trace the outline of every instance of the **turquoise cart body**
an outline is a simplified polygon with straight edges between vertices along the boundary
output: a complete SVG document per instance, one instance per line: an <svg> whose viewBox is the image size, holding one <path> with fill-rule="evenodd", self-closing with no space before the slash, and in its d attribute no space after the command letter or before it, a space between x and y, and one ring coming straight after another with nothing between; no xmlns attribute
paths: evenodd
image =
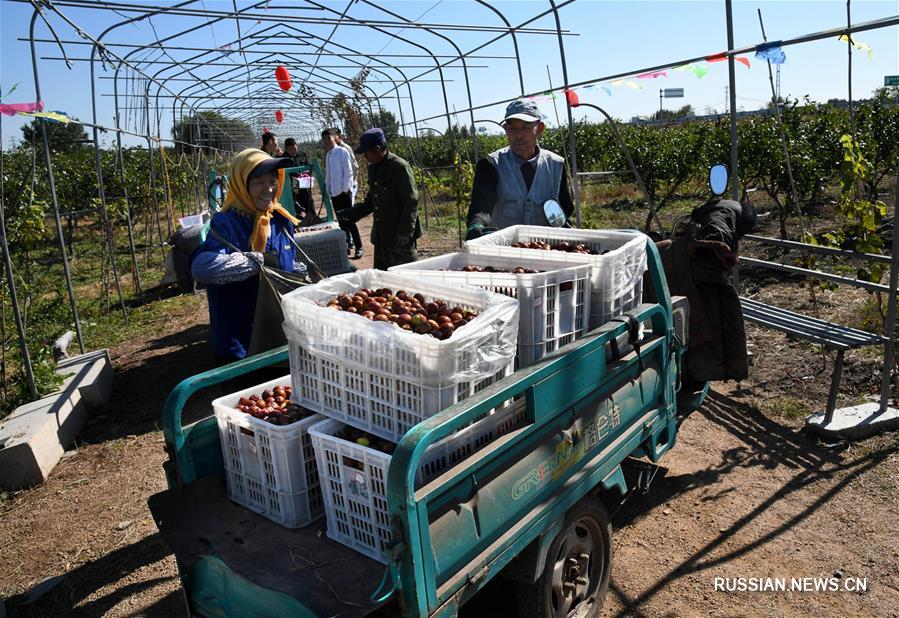
<svg viewBox="0 0 899 618"><path fill-rule="evenodd" d="M674 445L678 426L677 389L685 348L675 330L675 315L655 246L648 243L649 281L658 292L659 303L644 304L629 313L634 320L610 322L530 367L521 370L414 427L402 438L391 461L387 480L389 513L393 536L388 567L358 555L353 561L352 581L372 595L371 607L357 608L346 598L326 612L358 616L388 600L394 612L409 616L452 616L495 576L513 568L535 578L542 572L548 550L570 511L582 500L596 497L615 503L634 489L626 465L635 458L655 463ZM309 602L324 584L310 577L307 583L297 584L303 569L292 575L291 588L263 584L266 578L237 572L225 557L212 552L186 559L176 551L184 590L192 613L200 615L261 616L323 616L322 606ZM167 397L163 420L169 460L165 466L171 491L182 491L211 477L221 486L222 457L217 424L212 417L182 428L181 411L188 398L200 389L230 380L239 375L287 359L287 351L282 348L186 379ZM525 401L525 422L416 490L414 478L426 448L513 396ZM320 543L334 552L344 548L323 536L284 529L287 540L293 533L309 556ZM351 594L331 583L332 593ZM636 332L638 323L643 333L637 345ZM704 388L694 405L701 404Z"/></svg>

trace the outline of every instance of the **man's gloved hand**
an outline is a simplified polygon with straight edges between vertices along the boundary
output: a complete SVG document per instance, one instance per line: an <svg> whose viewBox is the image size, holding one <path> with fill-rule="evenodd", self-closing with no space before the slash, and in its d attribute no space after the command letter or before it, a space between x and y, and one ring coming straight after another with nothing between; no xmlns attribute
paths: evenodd
<svg viewBox="0 0 899 618"><path fill-rule="evenodd" d="M474 224L469 227L465 239L466 241L475 239L495 232L499 229L495 227L484 226L480 224Z"/></svg>
<svg viewBox="0 0 899 618"><path fill-rule="evenodd" d="M481 224L473 224L468 227L465 238L466 241L475 239L481 237L484 233L484 226Z"/></svg>

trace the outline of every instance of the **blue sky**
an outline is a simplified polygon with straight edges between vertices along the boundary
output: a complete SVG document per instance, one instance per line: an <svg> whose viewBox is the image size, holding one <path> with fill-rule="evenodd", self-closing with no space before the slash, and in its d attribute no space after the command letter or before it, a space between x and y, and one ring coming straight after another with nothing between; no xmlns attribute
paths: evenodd
<svg viewBox="0 0 899 618"><path fill-rule="evenodd" d="M580 0L560 10L562 28L574 34L564 39L570 83L720 51L726 48L724 0L655 2ZM611 97L600 89L579 92L581 100L602 105L614 116L625 119L654 112L659 106L658 88L684 87L685 98L664 101L667 108L690 104L698 112L725 110L726 63L715 63L701 80L690 73L669 72L667 79L637 80L643 90L613 87ZM735 45L740 47L762 41L756 9L761 9L769 40L785 39L846 24L845 1L734 1ZM846 45L830 39L787 48L787 62L781 68L781 95L822 101L847 95ZM29 44L15 39L27 36L31 5L4 0L0 5L0 84L4 95L15 82L20 86L4 103L34 101L34 91ZM515 96L519 90L516 65L509 57L514 50L508 36L474 54L493 57L469 59L471 101L476 107ZM64 111L83 120L91 119L89 62L77 60L70 71L61 61L39 60L42 93L47 109ZM853 54L853 96L868 97L887 74L899 74L899 27L860 33L855 38L873 48L873 60L858 52ZM422 51L411 44L367 28L342 25L334 32L332 40L395 64L402 63L408 76L424 73L431 60L404 56ZM485 7L464 0L382 1L381 6L421 23L500 24L499 19ZM518 38L527 93L541 91L563 82L557 38L544 34L521 34ZM155 34L147 21L117 29L104 41L120 43L146 43L201 23L199 17L166 17L152 19ZM763 106L770 96L766 65L751 56L751 69L737 64L738 107L751 110ZM217 47L236 39L236 23L229 19L172 41L186 47ZM414 106L418 119L443 114L443 94L438 82L422 82L413 85ZM65 14L92 36L124 17L119 14L61 6ZM897 0L856 1L852 3L853 23L899 14ZM549 3L535 0L493 3L515 25L547 9ZM450 110L469 107L463 72L458 66L444 70ZM411 29L391 33L407 38L440 56L456 53L450 43L424 31ZM339 16L347 7L347 1L321 3L337 13L295 10L299 3L271 0L268 14ZM465 52L497 35L485 32L447 31L446 35ZM359 19L395 20L372 4L355 3L346 14ZM24 118L2 117L3 145L19 137ZM338 66L347 62L327 56L320 59L319 68L348 76L354 70ZM111 97L99 96L98 122L113 125ZM78 39L76 32L52 13L47 17L62 39ZM295 123L284 131L299 130L289 93L278 104ZM501 118L502 105L475 111L475 120ZM180 78L169 85L188 87L193 75L171 68L166 74ZM231 1L205 0L195 5L222 11L231 10ZM71 58L88 58L90 46L65 45ZM324 24L303 24L303 28L326 38L334 28ZM262 32L266 26L244 19L241 24L243 35ZM39 44L38 56L60 56L56 45ZM529 24L533 28L548 29L555 25L550 15ZM552 126L556 117L550 101L540 102ZM168 138L172 111L164 111L162 135ZM111 80L97 80L100 94L112 93ZM209 76L215 67L194 67L194 75ZM38 21L36 32L39 38L49 37L47 27ZM437 119L422 123L443 130L446 120ZM384 107L397 113L397 99L383 100ZM411 120L410 100L402 99L404 115ZM369 83L378 94L389 89L384 83ZM98 77L114 75L97 65ZM576 118L595 115L576 109ZM468 115L459 113L459 123L467 123ZM564 121L564 107L559 100L559 116ZM303 74L292 67L295 82ZM320 127L305 125L301 127L312 132ZM258 111L266 119L273 110ZM155 72L166 65L151 65ZM130 137L125 143L141 143Z"/></svg>

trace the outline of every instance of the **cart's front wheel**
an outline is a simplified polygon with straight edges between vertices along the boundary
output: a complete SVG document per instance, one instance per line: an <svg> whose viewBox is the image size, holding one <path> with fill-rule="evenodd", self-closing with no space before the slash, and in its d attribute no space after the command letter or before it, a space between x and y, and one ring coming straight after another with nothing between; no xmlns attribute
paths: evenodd
<svg viewBox="0 0 899 618"><path fill-rule="evenodd" d="M523 586L518 597L520 616L532 616L542 618L586 618L598 615L608 590L611 561L611 528L608 515L600 500L593 498L584 498L567 514L563 528L550 547L543 573L535 583Z"/></svg>

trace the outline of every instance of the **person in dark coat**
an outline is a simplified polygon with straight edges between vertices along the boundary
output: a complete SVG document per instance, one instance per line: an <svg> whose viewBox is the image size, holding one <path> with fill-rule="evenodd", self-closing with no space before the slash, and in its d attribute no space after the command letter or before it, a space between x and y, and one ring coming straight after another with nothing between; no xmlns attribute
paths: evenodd
<svg viewBox="0 0 899 618"><path fill-rule="evenodd" d="M307 219L312 218L316 219L314 211L314 203L311 189L307 188L299 188L298 181L300 174L295 173L291 175L291 186L293 194L295 207L297 211L297 215L302 219L302 224L306 224ZM298 150L298 146L294 138L287 138L284 143L284 156L291 159L292 162L291 167L309 166L308 158L305 152Z"/></svg>
<svg viewBox="0 0 899 618"><path fill-rule="evenodd" d="M418 191L411 167L405 160L389 151L383 131L378 127L366 131L361 135L359 147L354 150L358 154L363 154L368 162L368 192L364 201L347 210L340 212L338 216L354 222L369 214L374 213L371 241L375 248L374 268L384 270L392 266L415 261L417 257L416 241L422 235L418 210Z"/></svg>
<svg viewBox="0 0 899 618"><path fill-rule="evenodd" d="M687 223L677 226L672 239L657 243L671 295L684 295L690 300L689 341L685 366L686 382L698 383L721 380L744 380L748 375L748 360L743 316L738 292L730 279L730 272L738 261L737 251L739 239L756 227L756 211L749 203L715 199L694 210ZM652 286L644 285L644 297L649 303L654 301Z"/></svg>

